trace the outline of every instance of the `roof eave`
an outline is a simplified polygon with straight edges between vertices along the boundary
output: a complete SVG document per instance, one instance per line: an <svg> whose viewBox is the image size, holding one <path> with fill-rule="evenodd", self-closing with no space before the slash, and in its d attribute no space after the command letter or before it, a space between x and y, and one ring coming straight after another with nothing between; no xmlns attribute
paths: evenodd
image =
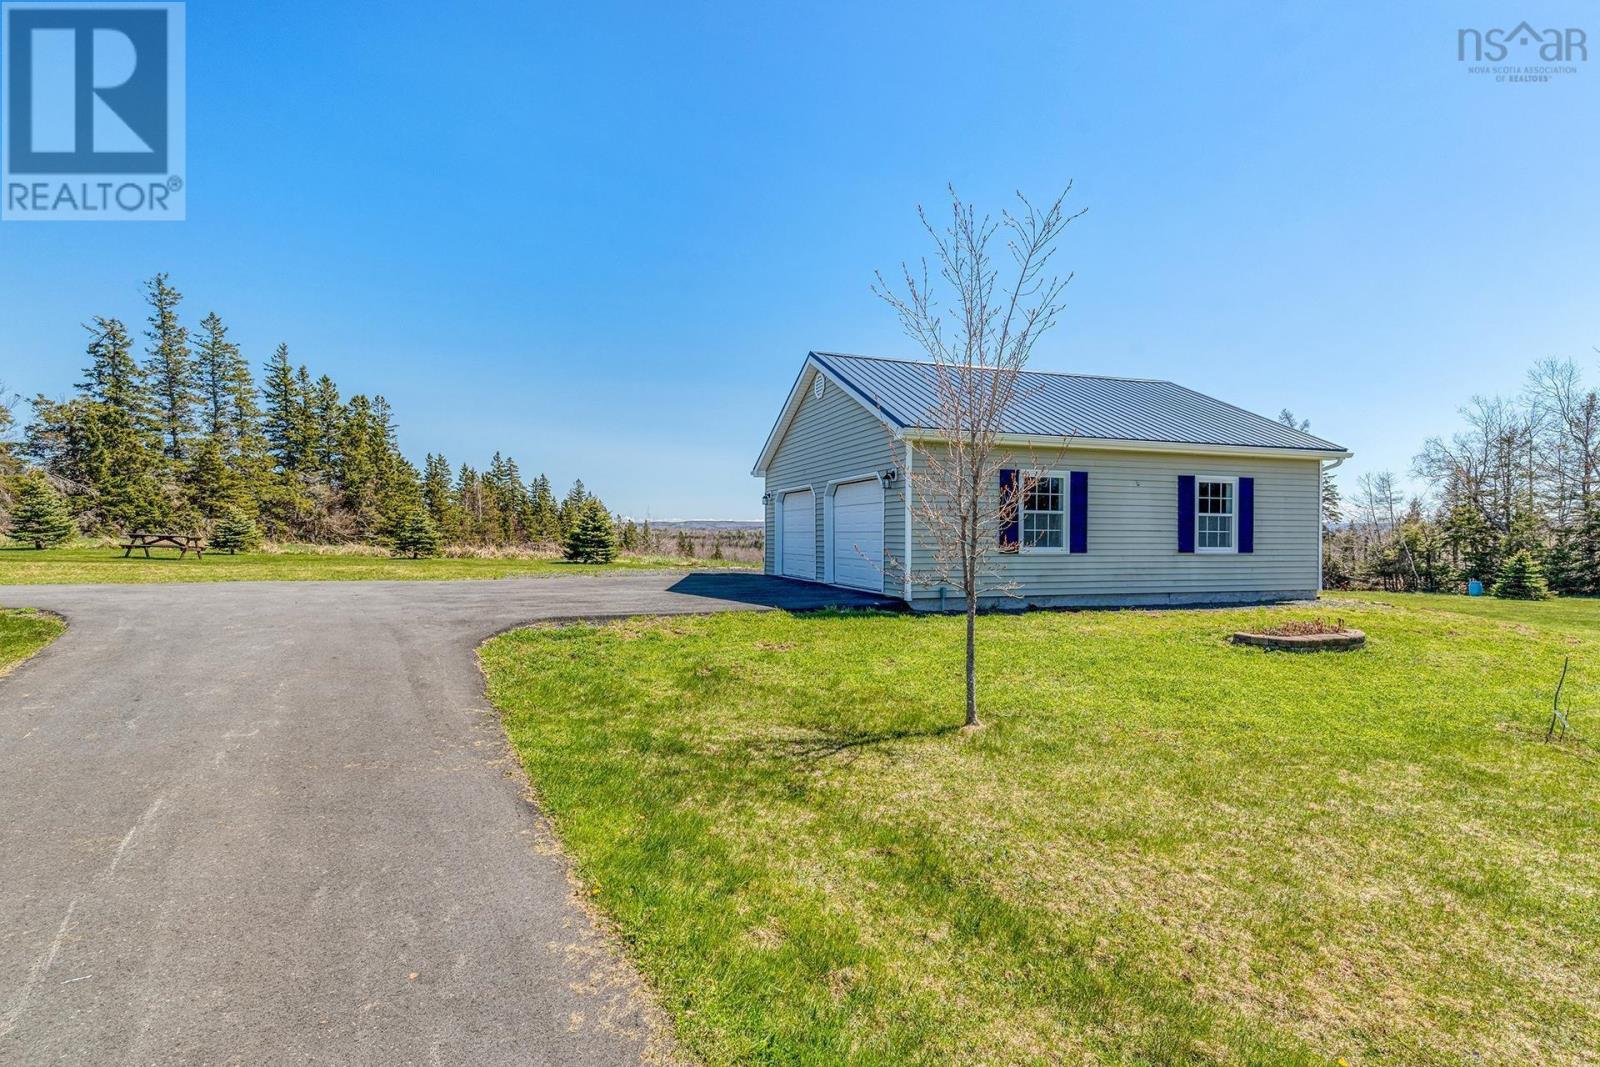
<svg viewBox="0 0 1600 1067"><path fill-rule="evenodd" d="M1270 458L1327 459L1347 459L1353 457L1353 452L1337 447L1328 449L1285 446L1256 446L1086 437L1071 435L996 434L997 443L1010 446L1064 448L1087 448L1099 450L1215 456L1250 456ZM918 441L939 441L947 438L943 431L924 428L904 430L905 438Z"/></svg>

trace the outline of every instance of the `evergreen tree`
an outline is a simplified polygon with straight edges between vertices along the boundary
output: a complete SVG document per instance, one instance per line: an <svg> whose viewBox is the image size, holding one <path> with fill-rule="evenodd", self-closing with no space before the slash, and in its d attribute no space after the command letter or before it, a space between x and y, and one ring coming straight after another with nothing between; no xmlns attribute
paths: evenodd
<svg viewBox="0 0 1600 1067"><path fill-rule="evenodd" d="M206 436L221 442L230 442L234 428L233 411L238 368L243 362L238 346L227 340L227 328L213 310L202 320L200 335L194 346L194 368L201 415L201 430Z"/></svg>
<svg viewBox="0 0 1600 1067"><path fill-rule="evenodd" d="M85 377L78 387L80 393L93 401L124 412L132 425L141 427L148 424L151 402L145 385L144 376L132 353L132 341L123 322L114 318L96 317L92 323L84 326L91 336L87 349L91 364L84 371Z"/></svg>
<svg viewBox="0 0 1600 1067"><path fill-rule="evenodd" d="M10 536L19 542L30 543L38 550L63 544L77 535L75 525L65 502L42 472L35 471L24 477L17 491L15 504L12 510Z"/></svg>
<svg viewBox="0 0 1600 1067"><path fill-rule="evenodd" d="M226 383L227 399L225 422L227 435L236 451L242 454L250 451L246 443L252 439L258 442L256 451L264 453L266 446L262 424L262 415L256 386L248 363L235 345L230 347L231 363Z"/></svg>
<svg viewBox="0 0 1600 1067"><path fill-rule="evenodd" d="M1530 551L1520 550L1507 558L1500 568L1497 580L1490 591L1496 597L1514 599L1544 599L1549 597L1549 589L1541 567Z"/></svg>
<svg viewBox="0 0 1600 1067"><path fill-rule="evenodd" d="M199 396L196 386L196 373L189 346L187 329L177 320L181 294L168 283L168 275L159 272L146 285L147 298L151 308L146 335L150 341L145 369L150 388L154 419L162 437L164 453L170 458L181 459L185 455L187 439L195 432L194 409Z"/></svg>
<svg viewBox="0 0 1600 1067"><path fill-rule="evenodd" d="M1477 507L1463 501L1452 508L1442 522L1444 543L1462 581L1476 579L1487 584L1493 581L1499 565L1499 544L1493 530Z"/></svg>
<svg viewBox="0 0 1600 1067"><path fill-rule="evenodd" d="M268 449L280 472L300 471L307 463L303 452L306 436L303 398L297 385L294 369L289 361L287 344L280 343L268 362L262 388L265 411L263 429Z"/></svg>
<svg viewBox="0 0 1600 1067"><path fill-rule="evenodd" d="M1570 586L1573 591L1591 595L1600 595L1600 494L1595 494L1585 501L1581 515L1581 520L1573 540Z"/></svg>
<svg viewBox="0 0 1600 1067"><path fill-rule="evenodd" d="M1321 498L1321 510L1322 522L1325 530L1335 527L1343 521L1342 500L1336 481L1329 474L1324 474L1322 479Z"/></svg>
<svg viewBox="0 0 1600 1067"><path fill-rule="evenodd" d="M330 472L321 460L331 450L332 444L322 440L321 427L315 410L316 398L316 388L313 384L306 365L302 364L296 370L294 387L297 400L297 417L294 423L298 437L297 452L301 459L300 470L308 475L321 475L326 478Z"/></svg>
<svg viewBox="0 0 1600 1067"><path fill-rule="evenodd" d="M530 493L531 500L532 526L529 532L532 540L547 544L559 544L562 540L562 530L559 508L554 498L549 478L541 472L533 482Z"/></svg>
<svg viewBox="0 0 1600 1067"><path fill-rule="evenodd" d="M212 550L226 551L231 555L241 551L248 551L259 546L261 542L261 535L256 523L244 514L236 511L227 514L220 518L215 525L207 547Z"/></svg>
<svg viewBox="0 0 1600 1067"><path fill-rule="evenodd" d="M380 459L375 450L375 442L381 441L381 432L374 417L372 401L366 395L358 394L351 397L345 406L339 433L337 482L340 488L344 505L351 513L359 530L364 534L369 534L382 526L382 514L379 507Z"/></svg>
<svg viewBox="0 0 1600 1067"><path fill-rule="evenodd" d="M194 510L204 519L213 520L247 506L249 501L242 489L238 475L228 463L217 437L208 436L195 448L186 473L186 479L189 490L188 498Z"/></svg>
<svg viewBox="0 0 1600 1067"><path fill-rule="evenodd" d="M331 378L324 374L315 383L308 394L310 435L313 442L311 450L315 468L330 473L335 470L343 411L338 388Z"/></svg>
<svg viewBox="0 0 1600 1067"><path fill-rule="evenodd" d="M514 544L523 539L525 532L521 524L528 514L527 492L521 481L519 468L514 460L496 451L484 476L485 486L493 498L496 523L490 534L493 540L502 544Z"/></svg>
<svg viewBox="0 0 1600 1067"><path fill-rule="evenodd" d="M564 555L569 561L585 563L610 563L616 556L615 532L609 512L597 499L590 498L578 507L578 513L567 536L564 547Z"/></svg>
<svg viewBox="0 0 1600 1067"><path fill-rule="evenodd" d="M425 459L421 490L423 503L430 517L442 536L451 541L461 540L463 531L460 510L457 504L451 480L451 468L445 456L429 453Z"/></svg>
<svg viewBox="0 0 1600 1067"><path fill-rule="evenodd" d="M55 478L71 488L70 511L85 517L91 527L119 529L158 523L171 513L173 499L161 451L161 438L151 422L143 375L132 357L132 343L125 328L115 319L97 318L90 327L89 365L78 387L81 397L58 403L41 396L33 400L33 417L23 449Z"/></svg>
<svg viewBox="0 0 1600 1067"><path fill-rule="evenodd" d="M484 541L484 501L480 476L475 469L463 463L458 472L454 489L455 505L460 516L460 539L467 542L478 544Z"/></svg>
<svg viewBox="0 0 1600 1067"><path fill-rule="evenodd" d="M685 558L693 558L695 554L695 547L693 539L687 530L679 530L676 536L675 546L678 555Z"/></svg>
<svg viewBox="0 0 1600 1067"><path fill-rule="evenodd" d="M637 552L639 548L639 530L635 520L627 519L621 526L621 532L619 536L619 549L624 552Z"/></svg>
<svg viewBox="0 0 1600 1067"><path fill-rule="evenodd" d="M401 516L394 527L391 536L395 554L415 559L438 554L438 534L433 522L424 508L418 506L412 508Z"/></svg>
<svg viewBox="0 0 1600 1067"><path fill-rule="evenodd" d="M583 483L580 479L575 481L560 505L558 519L563 538L574 528L582 513L589 496Z"/></svg>

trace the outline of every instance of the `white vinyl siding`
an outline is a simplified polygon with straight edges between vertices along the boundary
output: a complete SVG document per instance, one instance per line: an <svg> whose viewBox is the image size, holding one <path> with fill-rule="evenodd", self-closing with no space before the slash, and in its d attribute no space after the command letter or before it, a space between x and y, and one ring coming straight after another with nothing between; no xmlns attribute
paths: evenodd
<svg viewBox="0 0 1600 1067"><path fill-rule="evenodd" d="M821 398L814 395L811 371L802 383L802 402L770 458L765 479L766 492L774 494L788 488L808 485L814 487L816 581L825 581L826 561L824 504L829 484L870 475L899 466L903 459L903 445L893 440L885 424L839 384L826 378ZM905 502L898 482L883 486L883 560L878 569L884 572L884 590L892 595L902 595L898 569L903 555ZM774 525L777 508L775 495L765 508L765 573L780 574Z"/></svg>
<svg viewBox="0 0 1600 1067"><path fill-rule="evenodd" d="M1059 602L1196 602L1212 596L1242 598L1254 593L1314 592L1318 588L1320 528L1319 463L1316 459L1206 456L1069 448L1016 452L1003 464L1020 470L1083 471L1088 474L1087 553L1024 551L993 556L1003 581L1014 581L1022 598L997 601L1014 605L1042 598ZM1178 553L1177 548L1178 476L1197 475L1197 480L1254 477L1254 552ZM927 533L918 524L913 561L927 561L932 555ZM937 606L938 587L914 590L918 607ZM1237 547L1237 485L1232 494L1233 542ZM998 483L992 490L998 507Z"/></svg>

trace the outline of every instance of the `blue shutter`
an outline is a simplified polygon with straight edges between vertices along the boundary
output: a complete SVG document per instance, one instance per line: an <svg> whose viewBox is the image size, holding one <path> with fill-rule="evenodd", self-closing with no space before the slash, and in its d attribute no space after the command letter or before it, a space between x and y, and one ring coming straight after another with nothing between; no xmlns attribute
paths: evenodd
<svg viewBox="0 0 1600 1067"><path fill-rule="evenodd" d="M1238 530L1237 545L1239 553L1253 553L1254 494L1252 477L1239 477L1237 481L1238 499Z"/></svg>
<svg viewBox="0 0 1600 1067"><path fill-rule="evenodd" d="M1196 480L1194 475L1179 475L1178 480L1177 507L1178 511L1178 552L1183 553L1193 553L1195 549L1196 493Z"/></svg>
<svg viewBox="0 0 1600 1067"><path fill-rule="evenodd" d="M1000 551L1005 552L1014 552L1018 550L1020 523L1020 502L1017 498L1017 469L1000 469L999 474L999 489L1002 512L999 533Z"/></svg>
<svg viewBox="0 0 1600 1067"><path fill-rule="evenodd" d="M1070 475L1069 510L1069 549L1071 553L1087 553L1087 521L1088 473L1083 471L1072 471Z"/></svg>

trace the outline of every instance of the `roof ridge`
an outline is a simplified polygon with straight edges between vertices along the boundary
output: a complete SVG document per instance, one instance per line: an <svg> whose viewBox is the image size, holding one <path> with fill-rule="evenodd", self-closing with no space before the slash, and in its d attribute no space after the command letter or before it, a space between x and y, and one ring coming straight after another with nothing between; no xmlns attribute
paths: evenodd
<svg viewBox="0 0 1600 1067"><path fill-rule="evenodd" d="M1135 382L1155 384L1178 385L1178 383L1165 379L1056 371L1024 368L1021 373L1056 377ZM931 360L921 360L899 357L876 356L829 350L812 350L812 354L822 357L830 357L934 367L939 365Z"/></svg>

